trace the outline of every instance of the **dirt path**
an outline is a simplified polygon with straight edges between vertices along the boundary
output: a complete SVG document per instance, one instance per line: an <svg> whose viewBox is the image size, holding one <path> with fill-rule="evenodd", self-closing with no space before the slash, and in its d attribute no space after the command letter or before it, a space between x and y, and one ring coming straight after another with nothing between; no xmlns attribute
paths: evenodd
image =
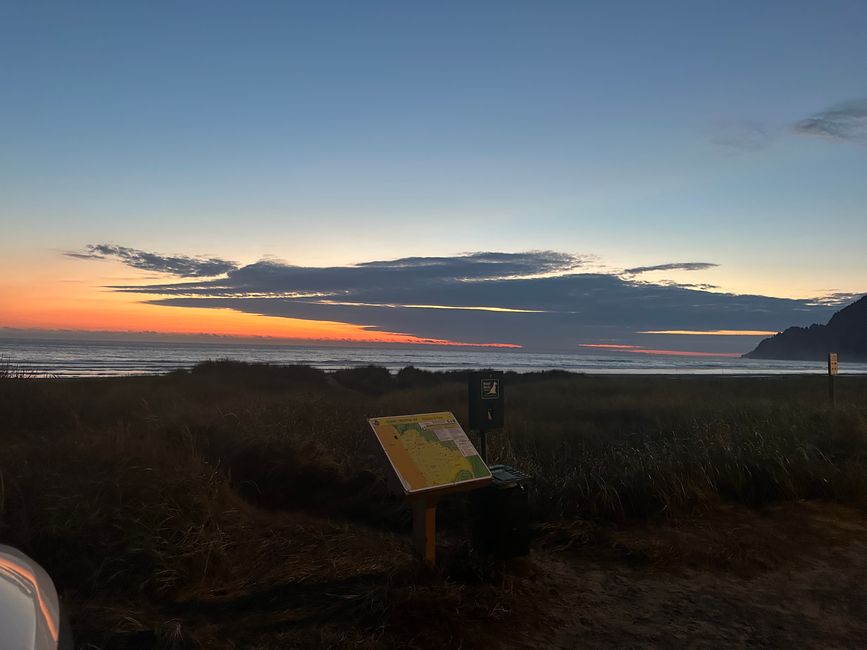
<svg viewBox="0 0 867 650"><path fill-rule="evenodd" d="M551 622L515 636L513 645L531 647L756 647L867 647L867 522L863 515L832 505L801 505L758 515L723 516L712 525L701 521L668 528L642 528L611 534L611 557L598 558L599 552L584 546L564 551L538 551L531 560L540 594ZM740 524L735 533L723 526Z"/></svg>

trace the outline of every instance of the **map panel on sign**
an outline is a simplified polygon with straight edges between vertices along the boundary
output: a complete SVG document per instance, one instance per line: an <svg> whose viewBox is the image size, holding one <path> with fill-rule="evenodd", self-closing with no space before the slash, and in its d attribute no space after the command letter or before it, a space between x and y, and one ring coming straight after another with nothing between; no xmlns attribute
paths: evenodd
<svg viewBox="0 0 867 650"><path fill-rule="evenodd" d="M482 483L491 480L491 474L486 465L452 413L442 412L426 414L372 418L369 422L404 489L407 494L462 484L467 484L468 490L475 483Z"/></svg>

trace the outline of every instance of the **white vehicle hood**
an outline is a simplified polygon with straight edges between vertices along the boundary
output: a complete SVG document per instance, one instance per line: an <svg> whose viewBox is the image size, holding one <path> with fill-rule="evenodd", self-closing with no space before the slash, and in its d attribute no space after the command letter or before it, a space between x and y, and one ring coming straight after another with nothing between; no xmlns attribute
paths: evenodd
<svg viewBox="0 0 867 650"><path fill-rule="evenodd" d="M54 650L58 647L59 625L59 606L57 594L53 583L48 575L38 564L22 553L11 547L0 545L0 636L4 650Z"/></svg>

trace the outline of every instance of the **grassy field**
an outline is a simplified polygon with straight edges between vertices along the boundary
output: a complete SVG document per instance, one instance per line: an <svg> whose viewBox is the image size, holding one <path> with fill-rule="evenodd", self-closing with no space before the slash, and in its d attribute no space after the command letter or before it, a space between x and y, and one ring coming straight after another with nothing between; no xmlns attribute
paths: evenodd
<svg viewBox="0 0 867 650"><path fill-rule="evenodd" d="M387 488L386 473L365 418L449 409L464 421L467 393L462 373L431 374L407 368L396 376L375 368L327 373L304 367L277 367L212 362L160 377L64 380L33 379L7 368L0 375L0 542L15 545L40 561L56 580L81 647L167 648L398 647L492 647L554 645L595 638L599 645L644 644L641 636L622 636L590 603L580 604L575 593L590 588L580 576L596 575L600 603L613 592L608 571L656 590L671 589L685 570L756 577L802 561L802 547L812 544L849 549L861 532L867 493L867 378L839 377L837 409L829 408L825 377L748 378L587 376L558 373L507 375L506 429L489 437L490 460L512 464L534 476L530 494L534 536L532 557L502 565L475 554L468 545L469 516L464 498L449 498L439 509L441 563L435 572L418 567L411 556L409 509ZM718 582L704 590L731 588L736 601L739 588ZM561 637L537 636L556 627Z"/></svg>

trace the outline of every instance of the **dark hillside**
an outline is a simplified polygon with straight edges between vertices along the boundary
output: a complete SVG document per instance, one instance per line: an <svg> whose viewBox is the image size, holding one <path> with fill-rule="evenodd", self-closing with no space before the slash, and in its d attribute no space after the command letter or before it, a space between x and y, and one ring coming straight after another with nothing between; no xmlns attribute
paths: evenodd
<svg viewBox="0 0 867 650"><path fill-rule="evenodd" d="M852 361L867 361L867 296L864 297L835 313L826 325L815 324L807 328L801 327L791 327L780 333L761 342L755 349L744 356L749 358L791 360L824 360L829 352L838 352L841 360Z"/></svg>

